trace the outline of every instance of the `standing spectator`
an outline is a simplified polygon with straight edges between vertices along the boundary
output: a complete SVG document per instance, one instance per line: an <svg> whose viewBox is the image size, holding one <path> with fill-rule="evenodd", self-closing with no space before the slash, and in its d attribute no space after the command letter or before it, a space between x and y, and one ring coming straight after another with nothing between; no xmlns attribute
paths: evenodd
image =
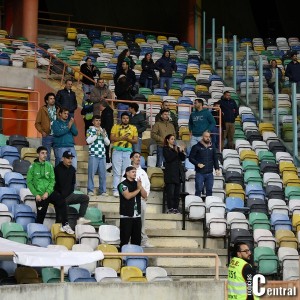
<svg viewBox="0 0 300 300"><path fill-rule="evenodd" d="M59 108L58 113L58 119L53 122L54 147L55 159L55 166L57 166L61 160L62 156L65 151L69 151L73 154L74 158L72 160L72 164L76 170L77 168L77 160L76 153L74 145L74 136L77 136L78 132L74 122L74 118L69 119L69 113L68 109L64 108Z"/></svg>
<svg viewBox="0 0 300 300"><path fill-rule="evenodd" d="M176 72L177 68L175 61L171 59L170 55L170 51L164 51L163 56L159 59L156 61L155 66L158 71L159 69L160 77L160 81L159 79L160 87L161 89L165 88L165 83L167 92L169 90L172 83L172 74Z"/></svg>
<svg viewBox="0 0 300 300"><path fill-rule="evenodd" d="M239 242L234 244L234 256L231 261L229 265L228 272L228 280L227 284L228 288L228 299L233 299L258 300L259 298L253 295L253 278L256 274L255 269L250 265L251 257L251 250L249 249L249 245L243 242Z"/></svg>
<svg viewBox="0 0 300 300"><path fill-rule="evenodd" d="M178 120L178 119L174 112L173 113L170 109L168 100L164 100L161 105L161 108L159 112L155 117L155 122L158 122L160 120L161 116L161 112L164 110L168 110L169 112L169 120L174 126L176 133L176 138L178 138L179 131Z"/></svg>
<svg viewBox="0 0 300 300"><path fill-rule="evenodd" d="M80 72L84 74L86 76L82 76L82 88L84 95L83 100L84 102L87 98L87 93L92 91L95 85L95 81L94 77L98 77L98 79L100 75L100 71L92 64L92 59L89 57L87 57L85 61L80 67Z"/></svg>
<svg viewBox="0 0 300 300"><path fill-rule="evenodd" d="M69 112L69 117L73 117L74 119L74 113L77 108L77 104L76 95L74 91L72 91L72 86L73 84L71 79L67 79L65 82L65 88L61 90L58 91L56 95L56 100L55 104L60 108L67 108Z"/></svg>
<svg viewBox="0 0 300 300"><path fill-rule="evenodd" d="M54 189L55 179L53 167L50 162L46 161L47 155L47 147L41 146L37 148L38 157L30 167L27 174L27 185L31 192L35 196L37 211L37 217L36 222L42 224L43 224L47 211L50 202L54 205L56 213L56 220L61 219L62 225L61 230L69 234L74 234L74 232L71 228L68 223L67 214L67 208L65 199L58 193Z"/></svg>
<svg viewBox="0 0 300 300"><path fill-rule="evenodd" d="M143 58L141 63L142 65L142 71L140 76L139 83L146 88L152 89L154 85L157 85L158 81L155 71L155 66L151 53L146 53L144 58Z"/></svg>
<svg viewBox="0 0 300 300"><path fill-rule="evenodd" d="M146 202L150 192L150 182L147 174L142 168L140 162L141 164L141 154L138 152L132 152L130 156L131 162L132 162L132 166L136 168L136 180L140 179L143 188L146 192L147 196L145 197L141 196L141 246L144 247L153 247L148 241L148 237L145 231L146 208Z"/></svg>
<svg viewBox="0 0 300 300"><path fill-rule="evenodd" d="M108 136L109 137L110 137L112 126L113 128L114 122L113 109L109 106L108 102L104 100L101 100L99 103L99 107L101 114L101 127L104 128ZM105 146L106 156L106 167L108 170L111 166L110 151L110 146L108 145L109 146Z"/></svg>
<svg viewBox="0 0 300 300"><path fill-rule="evenodd" d="M107 147L110 143L107 133L101 126L101 119L100 115L94 115L92 121L93 126L89 128L86 135L87 137L86 141L89 145L89 150L88 173L88 195L93 197L94 193L94 177L97 170L99 175L99 195L104 196L109 196L106 192L106 169L105 148L105 144Z"/></svg>
<svg viewBox="0 0 300 300"><path fill-rule="evenodd" d="M132 144L136 144L138 136L137 130L135 126L129 124L129 116L127 112L123 112L121 116L121 124L115 124L111 131L110 139L113 144L112 162L113 174L113 195L118 198L119 194L117 188L118 184L120 183L121 177L124 172L125 168L130 165L130 154L132 151Z"/></svg>
<svg viewBox="0 0 300 300"><path fill-rule="evenodd" d="M76 180L76 171L72 164L72 159L74 158L73 154L69 151L65 151L63 154L63 158L61 162L54 168L55 176L55 185L54 190L62 196L65 200L67 205L80 204L79 213L79 219L77 220L77 224L86 224L92 222L89 220L84 218L89 202L89 196L82 194L75 194L74 191Z"/></svg>
<svg viewBox="0 0 300 300"><path fill-rule="evenodd" d="M105 83L104 79L100 78L97 81L97 83L93 90L92 89L90 97L92 104L93 102L93 114L95 115L99 115L100 113L100 103L102 100L111 99L112 99L112 93L108 87Z"/></svg>
<svg viewBox="0 0 300 300"><path fill-rule="evenodd" d="M83 117L85 125L85 134L89 127L92 126L93 108L93 103L91 102L89 92L86 94L88 94L86 100L83 101L82 110L81 109L81 114Z"/></svg>
<svg viewBox="0 0 300 300"><path fill-rule="evenodd" d="M207 131L212 132L216 124L214 119L211 113L208 109L204 109L203 107L204 103L203 99L197 97L194 101L194 106L195 110L191 113L189 120L189 130L192 134L191 141L190 140L191 147L197 143L204 132Z"/></svg>
<svg viewBox="0 0 300 300"><path fill-rule="evenodd" d="M298 52L293 52L292 51L291 56L292 61L288 64L287 65L286 69L285 74L289 79L290 83L296 83L297 87L296 92L299 93L300 93L300 63L298 62L297 53Z"/></svg>
<svg viewBox="0 0 300 300"><path fill-rule="evenodd" d="M167 110L162 110L160 120L154 124L154 125L151 132L151 138L155 140L157 144L157 161L156 166L158 167L162 167L163 161L163 149L165 138L166 136L171 134L172 135L176 136L176 134L175 129L173 125L169 120L169 111Z"/></svg>
<svg viewBox="0 0 300 300"><path fill-rule="evenodd" d="M129 62L127 61L123 61L122 64L122 69L118 71L117 72L114 78L114 81L116 85L118 78L119 80L120 75L124 75L126 76L126 80L129 86L131 86L131 90L132 89L135 87L136 81L136 77L135 73L129 66Z"/></svg>
<svg viewBox="0 0 300 300"><path fill-rule="evenodd" d="M139 106L138 104L134 102L129 104L129 113L130 111L129 119L130 117L129 122L130 124L136 126L138 133L138 140L137 144L133 144L133 151L141 153L142 140L142 136L143 132L147 129L147 124L145 118L145 114L139 111Z"/></svg>
<svg viewBox="0 0 300 300"><path fill-rule="evenodd" d="M141 179L136 179L136 168L132 166L128 166L125 171L125 180L118 184L118 188L120 199L120 249L124 245L129 243L136 245L141 245L141 197L147 198L147 193L143 187Z"/></svg>
<svg viewBox="0 0 300 300"><path fill-rule="evenodd" d="M196 144L192 148L189 157L190 162L195 166L196 173L195 184L195 195L201 197L201 193L203 189L203 186L205 186L206 192L206 196L212 196L212 191L214 178L213 173L213 168L215 168L217 174L220 174L218 160L215 148L211 143L210 134L209 132L205 131L202 136L202 139Z"/></svg>
<svg viewBox="0 0 300 300"><path fill-rule="evenodd" d="M223 120L225 125L224 136L224 142L226 138L227 140L227 146L225 145L223 146L230 149L234 149L234 141L235 125L234 125L236 117L238 116L238 108L236 102L232 99L231 98L230 93L229 91L225 91L222 96L220 102L220 107L222 111L223 115Z"/></svg>
<svg viewBox="0 0 300 300"><path fill-rule="evenodd" d="M274 59L272 59L270 65L270 69L267 69L266 72L265 76L269 89L270 87L275 95L275 78L276 80L275 74L276 68L278 71L278 91L280 94L281 90L282 74L282 73L281 69L277 66L277 61Z"/></svg>
<svg viewBox="0 0 300 300"><path fill-rule="evenodd" d="M44 98L45 104L45 105L40 108L37 114L35 123L35 127L42 135L42 146L46 147L47 151L47 161L50 161L51 152L51 148L53 148L53 132L51 128L51 127L53 123L56 119L55 95L54 93L47 93Z"/></svg>
<svg viewBox="0 0 300 300"><path fill-rule="evenodd" d="M185 155L184 150L182 147L176 145L176 139L175 135L169 134L164 139L163 155L165 160L164 180L165 184L165 190L167 198L168 214L172 213L176 214L180 213L178 209L181 183L183 183L185 179L182 172L183 170L182 161L186 160L185 159Z"/></svg>
<svg viewBox="0 0 300 300"><path fill-rule="evenodd" d="M135 65L135 64L131 56L130 57L130 53L129 49L125 49L119 54L117 62L117 71L121 70L122 68L122 63L125 61L123 60L128 60L130 69L133 69Z"/></svg>

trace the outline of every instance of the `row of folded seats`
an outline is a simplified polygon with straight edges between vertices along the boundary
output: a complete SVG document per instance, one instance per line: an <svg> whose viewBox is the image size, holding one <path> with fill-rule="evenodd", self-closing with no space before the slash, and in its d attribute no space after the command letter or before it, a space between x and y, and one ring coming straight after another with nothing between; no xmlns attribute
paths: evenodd
<svg viewBox="0 0 300 300"><path fill-rule="evenodd" d="M185 189L188 194L185 198L183 219L184 223L186 215L190 220L199 220L203 221L204 241L204 248L208 237L223 238L224 244L228 249L228 263L235 242L240 241L248 242L253 253L253 258L259 273L289 280L299 278L299 266L294 261L299 259L300 227L300 181L297 170L292 158L274 132L273 124L261 123L257 126L256 120L252 112L249 108L241 106L238 111L240 115L236 120L235 128L240 130L235 139L235 150L224 149L219 157L219 161L224 176L214 176L213 195L203 199L194 195L194 186L195 170L189 169Z"/></svg>

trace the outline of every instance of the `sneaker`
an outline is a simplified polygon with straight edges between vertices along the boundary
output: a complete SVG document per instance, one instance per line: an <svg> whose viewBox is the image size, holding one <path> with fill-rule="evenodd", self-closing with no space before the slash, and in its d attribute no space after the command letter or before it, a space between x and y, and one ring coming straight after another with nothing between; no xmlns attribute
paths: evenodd
<svg viewBox="0 0 300 300"><path fill-rule="evenodd" d="M113 193L114 198L115 197L119 197L119 193L116 191L114 192Z"/></svg>
<svg viewBox="0 0 300 300"><path fill-rule="evenodd" d="M167 214L173 214L174 213L172 208L167 210Z"/></svg>
<svg viewBox="0 0 300 300"><path fill-rule="evenodd" d="M147 242L141 244L142 247L145 248L152 248L155 246L151 244L147 241Z"/></svg>
<svg viewBox="0 0 300 300"><path fill-rule="evenodd" d="M109 196L109 194L105 192L100 195L106 197Z"/></svg>
<svg viewBox="0 0 300 300"><path fill-rule="evenodd" d="M86 224L91 223L91 220L85 219L84 217L80 217L77 221L78 226L80 224Z"/></svg>
<svg viewBox="0 0 300 300"><path fill-rule="evenodd" d="M67 223L63 226L61 226L61 232L64 232L68 234L73 234L75 233L72 229L68 223Z"/></svg>
<svg viewBox="0 0 300 300"><path fill-rule="evenodd" d="M89 191L87 195L90 196L94 196L94 193L90 191L90 193Z"/></svg>

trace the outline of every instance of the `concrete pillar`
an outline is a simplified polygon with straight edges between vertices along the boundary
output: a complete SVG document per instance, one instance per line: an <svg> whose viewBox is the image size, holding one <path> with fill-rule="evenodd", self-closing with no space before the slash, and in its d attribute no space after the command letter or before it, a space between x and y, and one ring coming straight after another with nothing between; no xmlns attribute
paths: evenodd
<svg viewBox="0 0 300 300"><path fill-rule="evenodd" d="M23 0L23 36L27 38L30 42L37 42L38 28L38 0Z"/></svg>

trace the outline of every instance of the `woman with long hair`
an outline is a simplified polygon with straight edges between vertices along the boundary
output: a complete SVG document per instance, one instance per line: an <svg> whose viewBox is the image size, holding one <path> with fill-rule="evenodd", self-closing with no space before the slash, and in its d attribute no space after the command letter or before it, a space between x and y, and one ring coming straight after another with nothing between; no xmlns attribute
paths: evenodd
<svg viewBox="0 0 300 300"><path fill-rule="evenodd" d="M129 68L132 69L134 68L135 64L131 56L130 55L130 51L129 49L125 49L119 54L117 64L117 71L122 70L122 64L124 61L124 60L128 61Z"/></svg>
<svg viewBox="0 0 300 300"><path fill-rule="evenodd" d="M167 200L168 211L167 212L169 215L170 213L179 214L180 213L178 209L179 204L180 186L184 181L182 161L184 161L186 156L184 152L184 148L176 145L176 138L173 134L168 134L164 140L163 154L165 161L164 165L165 167L164 173L165 189Z"/></svg>
<svg viewBox="0 0 300 300"><path fill-rule="evenodd" d="M144 58L143 58L141 63L142 65L142 71L140 76L139 83L146 88L150 88L152 90L154 84L155 86L158 82L158 80L155 71L155 66L151 53L146 53Z"/></svg>

